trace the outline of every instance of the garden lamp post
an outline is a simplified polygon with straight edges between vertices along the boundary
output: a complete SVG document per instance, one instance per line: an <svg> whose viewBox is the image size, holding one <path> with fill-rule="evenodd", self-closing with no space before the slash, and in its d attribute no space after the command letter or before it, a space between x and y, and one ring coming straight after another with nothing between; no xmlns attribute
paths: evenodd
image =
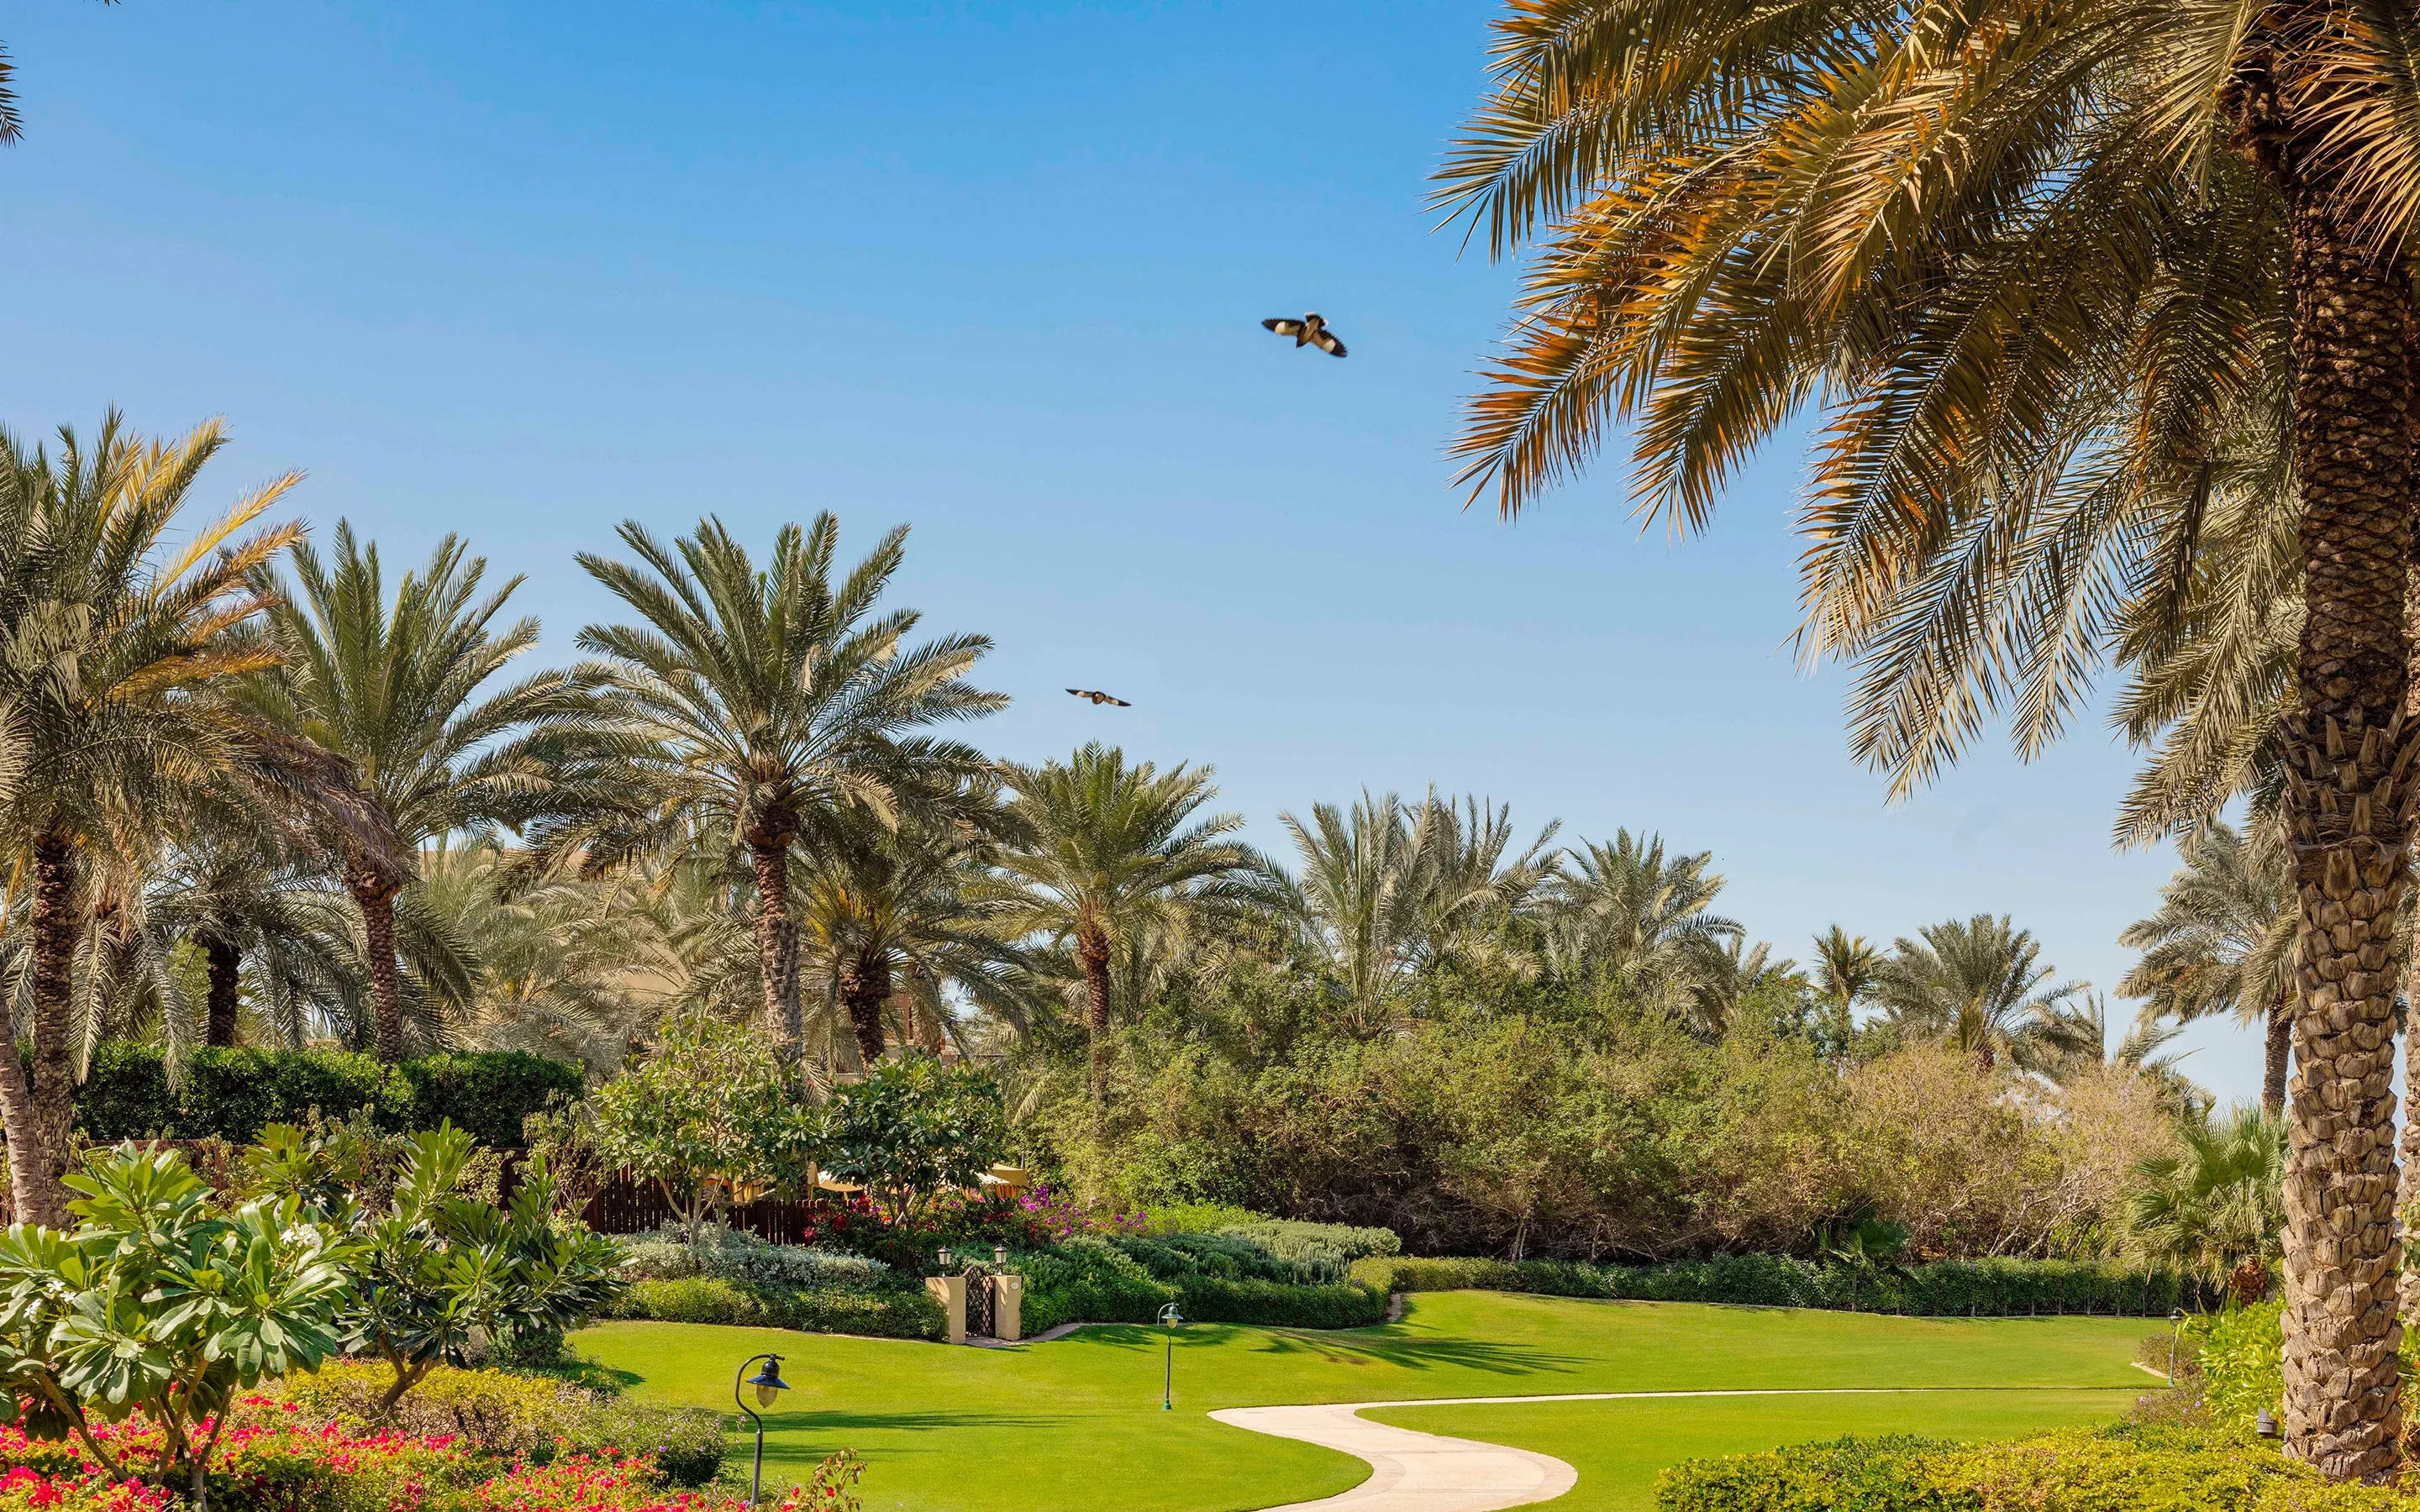
<svg viewBox="0 0 2420 1512"><path fill-rule="evenodd" d="M2167 1383L2172 1390L2176 1384L2176 1365L2183 1315L2180 1309L2172 1309L2169 1318L2172 1333L2167 1376Z"/></svg>
<svg viewBox="0 0 2420 1512"><path fill-rule="evenodd" d="M996 1266L1004 1268L1008 1259L1008 1247L1003 1243L996 1243L993 1249L993 1259Z"/></svg>
<svg viewBox="0 0 2420 1512"><path fill-rule="evenodd" d="M770 1407L779 1393L789 1388L779 1373L782 1356L768 1353L752 1356L742 1364L735 1377L735 1402L752 1422L754 1430L754 1450L749 1504L752 1510L760 1500L765 1427L761 1416L740 1395L743 1386L752 1388L756 1406ZM764 1363L755 1375L742 1380L738 1376L759 1361Z"/></svg>
<svg viewBox="0 0 2420 1512"><path fill-rule="evenodd" d="M942 1246L938 1249L937 1261L937 1269L946 1274L952 1260L952 1250L947 1246Z"/></svg>
<svg viewBox="0 0 2420 1512"><path fill-rule="evenodd" d="M1175 1330L1184 1322L1176 1303L1171 1302L1161 1307L1157 1320L1167 1329L1164 1371L1163 1411L1172 1411L1172 1347Z"/></svg>

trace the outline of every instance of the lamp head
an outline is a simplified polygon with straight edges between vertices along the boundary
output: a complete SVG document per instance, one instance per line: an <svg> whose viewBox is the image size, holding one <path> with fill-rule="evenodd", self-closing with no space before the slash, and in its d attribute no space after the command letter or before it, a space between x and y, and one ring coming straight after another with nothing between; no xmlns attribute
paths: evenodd
<svg viewBox="0 0 2420 1512"><path fill-rule="evenodd" d="M760 1406L770 1406L780 1392L790 1389L788 1383L781 1378L779 1368L781 1357L769 1354L756 1374L743 1382L753 1388L756 1400Z"/></svg>
<svg viewBox="0 0 2420 1512"><path fill-rule="evenodd" d="M1003 1243L996 1243L993 1249L993 1257L995 1265L1005 1266L1008 1258L1008 1247Z"/></svg>
<svg viewBox="0 0 2420 1512"><path fill-rule="evenodd" d="M1172 1328L1184 1322L1176 1303L1171 1301L1160 1309L1158 1319L1163 1325Z"/></svg>
<svg viewBox="0 0 2420 1512"><path fill-rule="evenodd" d="M2275 1439L2281 1437L2279 1427L2273 1414L2268 1408L2262 1408L2257 1411L2256 1424L2256 1431L2257 1436L2264 1439Z"/></svg>
<svg viewBox="0 0 2420 1512"><path fill-rule="evenodd" d="M2183 1320L2183 1315L2180 1309L2172 1309L2168 1319L2172 1325L2180 1325Z"/></svg>
<svg viewBox="0 0 2420 1512"><path fill-rule="evenodd" d="M939 1268L946 1270L952 1262L952 1250L947 1246L943 1246L939 1249L937 1263Z"/></svg>

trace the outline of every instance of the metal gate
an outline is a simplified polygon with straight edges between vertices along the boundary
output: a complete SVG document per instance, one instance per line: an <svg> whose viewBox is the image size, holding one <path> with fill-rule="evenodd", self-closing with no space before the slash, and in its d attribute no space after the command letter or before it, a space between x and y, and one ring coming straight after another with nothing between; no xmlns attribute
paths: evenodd
<svg viewBox="0 0 2420 1512"><path fill-rule="evenodd" d="M986 1337L996 1336L995 1277L984 1271L970 1267L965 1274L967 1286L966 1328L970 1335Z"/></svg>

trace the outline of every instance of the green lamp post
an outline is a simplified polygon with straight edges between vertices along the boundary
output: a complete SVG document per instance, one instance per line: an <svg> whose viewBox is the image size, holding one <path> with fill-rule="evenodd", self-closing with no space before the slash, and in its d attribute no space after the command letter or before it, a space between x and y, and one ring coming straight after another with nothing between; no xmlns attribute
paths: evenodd
<svg viewBox="0 0 2420 1512"><path fill-rule="evenodd" d="M1163 1411L1172 1411L1172 1350L1174 1333L1184 1321L1176 1303L1171 1302L1161 1307L1157 1319L1167 1331L1164 1367Z"/></svg>

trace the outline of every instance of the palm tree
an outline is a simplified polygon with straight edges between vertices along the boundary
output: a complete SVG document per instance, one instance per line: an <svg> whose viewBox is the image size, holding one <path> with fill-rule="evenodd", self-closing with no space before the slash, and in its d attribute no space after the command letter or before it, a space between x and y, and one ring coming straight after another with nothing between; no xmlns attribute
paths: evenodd
<svg viewBox="0 0 2420 1512"><path fill-rule="evenodd" d="M1112 998L1111 964L1122 954L1140 950L1153 935L1182 934L1193 910L1263 899L1271 869L1251 848L1228 838L1243 825L1239 816L1223 813L1196 817L1216 794L1211 768L1179 764L1162 773L1150 762L1128 764L1121 749L1094 741L1064 762L1002 765L1002 778L1015 794L1010 811L1022 835L999 857L1001 874L1018 889L1017 907L1003 918L1002 927L1012 939L1037 936L1073 948L1082 984L1090 1045L1089 1078L1096 1131L1106 1093L1106 1053Z"/></svg>
<svg viewBox="0 0 2420 1512"><path fill-rule="evenodd" d="M522 875L515 857L493 845L440 848L427 854L416 889L430 911L444 921L447 933L462 941L470 977L450 1035L455 1043L473 1050L518 1050L582 1062L599 1078L612 1076L641 1028L649 1004L631 976L633 935L619 883Z"/></svg>
<svg viewBox="0 0 2420 1512"><path fill-rule="evenodd" d="M1707 911L1725 885L1721 875L1711 872L1712 853L1668 856L1662 837L1619 830L1614 842L1583 842L1566 853L1570 864L1548 882L1543 902L1546 955L1555 971L1571 979L1600 973L1623 980L1645 1005L1684 1017L1692 1011L1694 991L1709 973L1720 969L1730 947L1745 933L1739 922Z"/></svg>
<svg viewBox="0 0 2420 1512"><path fill-rule="evenodd" d="M581 727L589 708L569 674L547 670L491 689L490 683L537 641L535 618L496 625L519 578L482 596L486 563L450 534L439 542L423 569L406 573L388 597L378 551L340 520L329 556L298 542L290 554L291 583L261 573L258 591L271 599L268 631L282 663L249 690L252 707L277 727L349 761L360 788L400 850L340 836L341 879L360 911L375 1052L391 1062L404 1052L406 986L398 964L396 898L415 881L411 858L424 844L446 835L477 837L496 824L522 825L561 800L547 752L551 738Z"/></svg>
<svg viewBox="0 0 2420 1512"><path fill-rule="evenodd" d="M1816 976L1815 988L1828 1011L1832 1031L1838 1043L1846 1046L1854 1031L1854 1008L1867 998L1879 980L1885 954L1864 936L1849 934L1838 922L1814 940Z"/></svg>
<svg viewBox="0 0 2420 1512"><path fill-rule="evenodd" d="M2393 1357L2392 1024L2401 953L2394 920L2407 869L2405 627L2413 278L2402 256L2420 193L2405 124L2419 106L2408 18L2397 8L2312 4L2144 10L2091 0L2032 7L1730 9L1656 0L1523 0L1499 23L1495 87L1444 171L1445 192L1488 224L1496 251L1543 241L1512 341L1462 440L1472 480L1513 514L1633 418L1647 508L1699 526L1730 468L1821 392L1832 413L1806 524L1809 649L1866 663L1853 707L1853 743L1902 787L1924 779L2005 706L2024 749L2056 737L2133 606L2198 570L2213 467L2238 433L2268 433L2290 459L2304 614L2284 733L2285 810L2301 887L2304 989L2288 1192L2288 1448L2332 1477L2379 1478L2395 1466L2400 1397ZM2156 654L2162 626L2136 616L2137 650Z"/></svg>
<svg viewBox="0 0 2420 1512"><path fill-rule="evenodd" d="M5 48L0 46L0 146L13 145L22 138L23 122L17 107L17 97L13 89L14 67ZM100 0L103 4L115 4L116 0Z"/></svg>
<svg viewBox="0 0 2420 1512"><path fill-rule="evenodd" d="M1308 824L1290 811L1280 816L1292 836L1302 866L1297 881L1298 909L1342 986L1353 1020L1367 1029L1382 1021L1384 998L1407 971L1425 919L1426 877L1413 821L1395 793L1374 797L1366 792L1348 812L1327 803L1313 804Z"/></svg>
<svg viewBox="0 0 2420 1512"><path fill-rule="evenodd" d="M869 1068L883 1058L892 1005L902 1009L899 1040L938 1053L953 1017L944 995L954 990L979 1009L1013 1023L1022 1019L1025 958L1004 933L1019 904L988 883L986 864L997 846L984 828L963 824L941 825L908 824L892 830L872 825L830 847L809 867L802 887L802 966L808 980L820 986L845 1016L861 1063Z"/></svg>
<svg viewBox="0 0 2420 1512"><path fill-rule="evenodd" d="M2117 988L2121 995L2145 998L2161 1016L2182 1023L2223 1011L2264 1029L2265 1056L2262 1108L2273 1119L2284 1117L2295 981L2293 964L2297 911L2288 856L2273 825L2256 824L2246 832L2216 821L2180 842L2180 867L2162 888L2160 908L2120 933L2118 942L2144 953Z"/></svg>
<svg viewBox="0 0 2420 1512"><path fill-rule="evenodd" d="M980 717L1005 706L1005 697L974 687L966 677L991 644L984 636L954 635L905 648L920 616L907 609L876 614L878 600L904 559L905 527L891 531L843 581L832 580L838 520L824 511L805 529L783 525L762 569L716 517L667 547L634 520L617 532L637 565L581 552L579 563L641 617L642 625L591 625L580 643L601 662L584 671L614 721L615 747L600 769L611 800L548 837L554 854L580 852L591 870L644 856L684 853L710 835L746 851L755 877L754 929L766 1026L788 1065L798 1063L803 1036L789 886L793 847L826 843L853 819L895 825L902 814L940 813L985 763L970 748L909 733L935 723Z"/></svg>
<svg viewBox="0 0 2420 1512"><path fill-rule="evenodd" d="M2040 947L2028 931L2014 928L2007 916L1978 915L1967 920L1949 920L1920 930L1918 939L1899 938L1875 984L1874 995L1888 1020L1914 1038L1948 1041L1972 1056L1986 1072L2004 1058L2024 1071L2040 1069L2088 1041L2096 1060L2102 1046L2098 1021L2086 1026L2061 1011L2086 984L2075 981L2049 984L2053 969L2038 964Z"/></svg>
<svg viewBox="0 0 2420 1512"><path fill-rule="evenodd" d="M0 1055L0 1109L18 1217L62 1227L72 1074L70 1036L75 957L87 925L87 885L99 861L148 850L152 835L202 792L277 770L288 753L262 736L231 708L226 690L270 657L241 632L260 609L247 575L296 535L291 525L240 534L297 480L290 474L241 499L224 516L169 542L199 472L222 444L221 427L207 424L173 444L141 442L109 414L89 444L62 429L57 459L0 430L0 843L18 877L27 927L31 1068L13 1050Z"/></svg>
<svg viewBox="0 0 2420 1512"><path fill-rule="evenodd" d="M252 971L265 1011L287 1022L285 1038L302 1037L293 1020L303 1005L325 1006L339 997L353 952L342 896L318 876L317 856L283 840L274 822L240 810L199 818L149 880L146 910L152 926L172 938L188 939L203 957L206 984L205 1045L230 1046L237 1042L245 971Z"/></svg>
<svg viewBox="0 0 2420 1512"><path fill-rule="evenodd" d="M2129 1221L2131 1245L2145 1259L2192 1272L2214 1282L2225 1282L2248 1262L2264 1273L2273 1270L2284 1219L2282 1186L2287 1154L2284 1125L2251 1107L2238 1107L2220 1119L2195 1118L2180 1125L2182 1151L2145 1161L2133 1173Z"/></svg>

